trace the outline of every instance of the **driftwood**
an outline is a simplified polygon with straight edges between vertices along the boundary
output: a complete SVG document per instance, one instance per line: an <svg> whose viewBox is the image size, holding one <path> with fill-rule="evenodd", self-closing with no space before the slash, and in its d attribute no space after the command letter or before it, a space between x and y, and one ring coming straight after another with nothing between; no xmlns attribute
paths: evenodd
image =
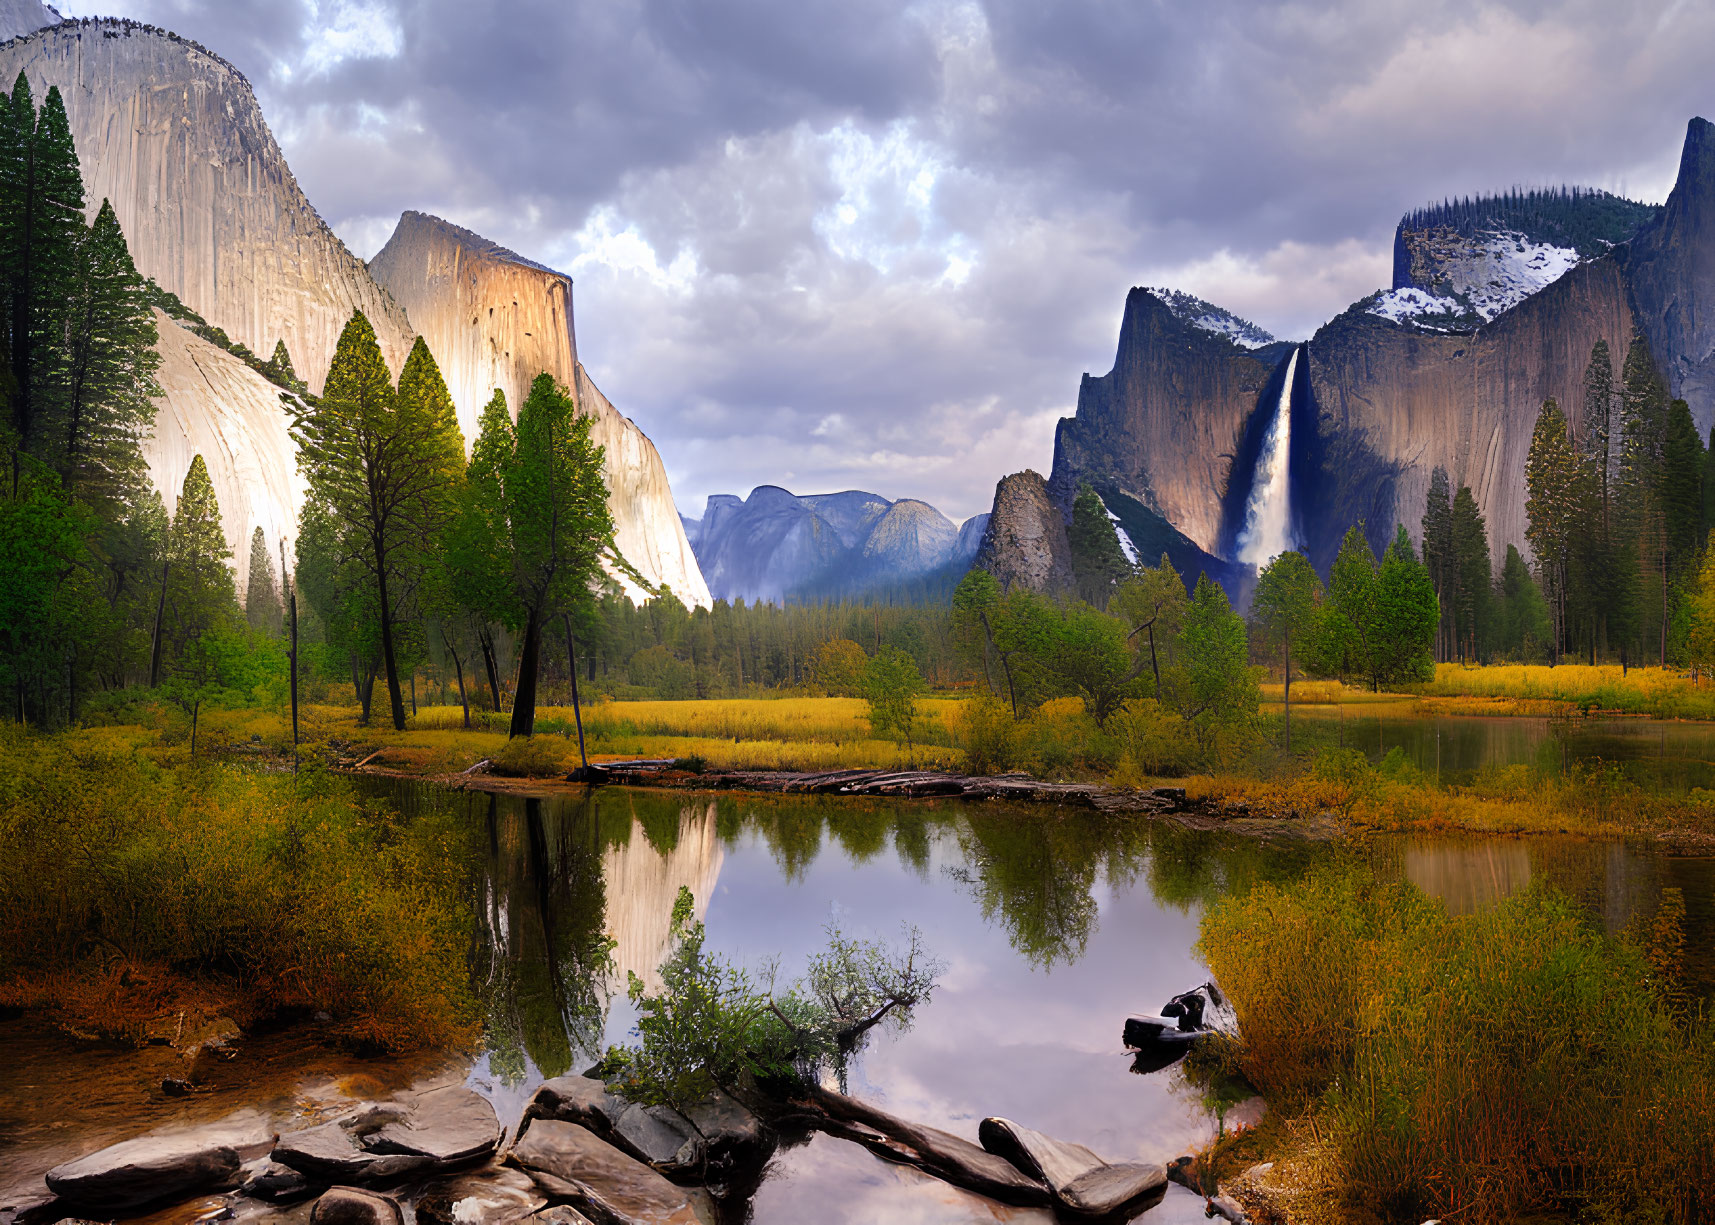
<svg viewBox="0 0 1715 1225"><path fill-rule="evenodd" d="M1118 812L1175 812L1183 809L1187 800L1182 788L1160 788L1144 791L1123 791L1093 784L1063 784L1038 781L1026 775L968 776L935 771L856 769L821 772L751 771L695 772L681 768L675 759L602 763L574 772L567 781L694 789L876 797L952 798L1042 803Z"/></svg>

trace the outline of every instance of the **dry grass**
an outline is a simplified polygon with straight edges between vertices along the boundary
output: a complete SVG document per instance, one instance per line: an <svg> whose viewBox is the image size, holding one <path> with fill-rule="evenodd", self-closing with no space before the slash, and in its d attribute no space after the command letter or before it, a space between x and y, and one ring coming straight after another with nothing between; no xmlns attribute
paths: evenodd
<svg viewBox="0 0 1715 1225"><path fill-rule="evenodd" d="M1569 705L1582 710L1676 718L1715 719L1715 685L1700 683L1674 669L1632 667L1623 673L1618 665L1563 664L1555 667L1539 665L1503 665L1480 667L1438 664L1435 680L1417 690L1424 696L1442 698L1506 699Z"/></svg>
<svg viewBox="0 0 1715 1225"><path fill-rule="evenodd" d="M1304 1165L1333 1169L1344 1208L1391 1219L1441 1218L1495 1225L1543 1212L1559 1219L1699 1222L1715 1209L1715 1050L1707 1024L1676 1004L1673 932L1638 947L1604 935L1565 898L1535 887L1470 916L1456 916L1409 884L1376 884L1366 871L1321 870L1295 885L1264 885L1217 902L1204 917L1200 950L1236 1009L1241 1039L1232 1058L1278 1113L1303 1117Z"/></svg>

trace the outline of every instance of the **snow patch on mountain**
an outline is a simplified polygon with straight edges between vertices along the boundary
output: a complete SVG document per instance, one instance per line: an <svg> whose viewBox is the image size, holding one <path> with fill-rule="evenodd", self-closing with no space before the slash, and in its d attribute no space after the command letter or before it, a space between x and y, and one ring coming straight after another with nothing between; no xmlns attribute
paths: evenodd
<svg viewBox="0 0 1715 1225"><path fill-rule="evenodd" d="M1164 288L1147 287L1146 291L1162 302L1174 316L1193 326L1221 336L1242 347L1257 348L1273 343L1276 338L1263 329L1223 308L1219 307L1186 292Z"/></svg>
<svg viewBox="0 0 1715 1225"><path fill-rule="evenodd" d="M1397 288L1380 295L1368 308L1373 314L1426 331L1470 331L1490 321L1547 287L1580 263L1578 250L1546 241L1535 241L1521 231L1501 228L1481 230L1469 238L1448 227L1405 233L1402 239L1409 247L1419 285Z"/></svg>
<svg viewBox="0 0 1715 1225"><path fill-rule="evenodd" d="M1458 330L1458 326L1469 314L1468 306L1456 298L1439 296L1420 289L1407 287L1378 293L1369 303L1368 312L1396 323L1410 325L1425 330L1442 332Z"/></svg>

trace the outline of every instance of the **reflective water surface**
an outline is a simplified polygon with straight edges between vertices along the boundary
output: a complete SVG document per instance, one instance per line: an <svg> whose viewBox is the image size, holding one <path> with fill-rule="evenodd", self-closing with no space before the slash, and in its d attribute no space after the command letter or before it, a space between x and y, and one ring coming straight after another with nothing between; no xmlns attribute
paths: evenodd
<svg viewBox="0 0 1715 1225"><path fill-rule="evenodd" d="M1347 847L1182 830L1169 824L1068 810L922 802L687 794L612 788L532 799L368 780L408 815L426 805L451 805L468 831L469 883L478 918L470 963L487 1012L488 1049L473 1062L447 1066L443 1057L371 1062L325 1050L305 1031L253 1035L207 1094L168 1100L157 1090L174 1054L88 1051L22 1020L0 1021L0 1194L63 1159L154 1127L216 1119L240 1108L260 1132L344 1101L452 1075L487 1093L508 1125L541 1079L587 1068L607 1044L626 1040L635 1018L623 990L628 972L651 979L668 943L669 912L680 886L691 889L714 950L754 967L777 956L783 979L797 976L833 921L852 935L887 938L914 924L948 969L909 1033L879 1036L851 1070L851 1090L901 1115L975 1139L979 1119L997 1113L1117 1159L1170 1160L1208 1138L1218 1124L1176 1068L1134 1075L1120 1042L1122 1020L1206 979L1194 948L1203 907L1225 893L1295 876L1335 856L1417 884L1465 914L1540 880L1567 892L1610 932L1649 922L1665 887L1684 892L1688 979L1715 996L1715 860L1666 858L1647 846L1559 839L1400 838ZM1047 1220L962 1193L841 1141L819 1138L779 1154L751 1206L755 1223ZM1203 1219L1199 1200L1176 1190L1142 1219L1158 1224Z"/></svg>

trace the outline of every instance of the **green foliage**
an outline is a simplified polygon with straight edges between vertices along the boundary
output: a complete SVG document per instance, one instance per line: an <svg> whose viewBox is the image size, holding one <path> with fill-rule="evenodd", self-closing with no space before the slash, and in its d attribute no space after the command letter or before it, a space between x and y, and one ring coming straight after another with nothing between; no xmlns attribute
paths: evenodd
<svg viewBox="0 0 1715 1225"><path fill-rule="evenodd" d="M1559 186L1448 200L1407 213L1398 225L1402 231L1447 228L1471 238L1481 230L1505 229L1521 232L1532 241L1574 247L1582 257L1596 257L1629 240L1657 211L1657 206L1626 199L1599 189Z"/></svg>
<svg viewBox="0 0 1715 1225"><path fill-rule="evenodd" d="M1509 544L1498 587L1494 649L1501 658L1522 663L1539 662L1551 644L1552 626L1548 607L1527 564L1515 546Z"/></svg>
<svg viewBox="0 0 1715 1225"><path fill-rule="evenodd" d="M1441 613L1429 573L1418 560L1402 524L1378 566L1360 526L1350 528L1331 569L1328 597L1313 654L1318 670L1365 677L1378 692L1383 684L1433 679L1433 644Z"/></svg>
<svg viewBox="0 0 1715 1225"><path fill-rule="evenodd" d="M913 744L919 717L917 698L926 686L914 660L896 647L884 646L866 665L862 692L869 704L869 719L874 735L903 742L909 746Z"/></svg>
<svg viewBox="0 0 1715 1225"><path fill-rule="evenodd" d="M670 917L674 947L659 967L660 989L653 990L633 972L627 991L639 1014L636 1046L611 1048L603 1064L611 1085L631 1100L683 1109L719 1090L745 1098L778 1083L816 1084L825 1069L844 1079L847 1065L876 1027L908 1028L915 1005L928 1002L943 966L927 953L915 928L908 928L903 950L848 938L836 927L828 928L828 948L810 960L806 977L782 991L775 990L776 968L770 964L757 976L705 950L706 933L689 890L681 886Z"/></svg>
<svg viewBox="0 0 1715 1225"><path fill-rule="evenodd" d="M1100 497L1088 482L1081 482L1075 495L1068 532L1073 573L1079 599L1104 608L1118 585L1133 569L1121 546L1116 529Z"/></svg>
<svg viewBox="0 0 1715 1225"><path fill-rule="evenodd" d="M246 618L252 628L264 633L279 633L284 615L273 556L269 548L262 528L258 526L253 530L247 576L247 591L245 603Z"/></svg>
<svg viewBox="0 0 1715 1225"><path fill-rule="evenodd" d="M1171 646L1177 639L1188 605L1188 597L1183 578L1173 566L1167 554L1163 553L1156 568L1139 566L1133 575L1122 582L1109 603L1108 610L1127 624L1129 640L1141 640L1148 648L1154 697L1161 697L1161 668L1164 651L1171 663Z"/></svg>
<svg viewBox="0 0 1715 1225"><path fill-rule="evenodd" d="M1178 661L1164 675L1164 704L1181 717L1206 754L1225 754L1229 749L1245 744L1254 729L1259 696L1256 677L1248 662L1248 642L1243 620L1232 610L1221 587L1201 574L1186 612L1178 640Z"/></svg>
<svg viewBox="0 0 1715 1225"><path fill-rule="evenodd" d="M862 696L867 681L868 659L861 646L848 638L833 638L817 647L811 663L811 673L815 683L827 696L846 697Z"/></svg>
<svg viewBox="0 0 1715 1225"><path fill-rule="evenodd" d="M412 603L451 515L457 486L463 472L463 449L448 393L426 345L418 337L395 390L371 325L359 311L343 329L319 402L297 401L292 409L300 466L310 485L300 537L314 529L338 561L326 568L328 606L347 616L372 618L395 730L405 727L400 668L421 650L417 641L398 639L402 629L414 637L419 631Z"/></svg>

